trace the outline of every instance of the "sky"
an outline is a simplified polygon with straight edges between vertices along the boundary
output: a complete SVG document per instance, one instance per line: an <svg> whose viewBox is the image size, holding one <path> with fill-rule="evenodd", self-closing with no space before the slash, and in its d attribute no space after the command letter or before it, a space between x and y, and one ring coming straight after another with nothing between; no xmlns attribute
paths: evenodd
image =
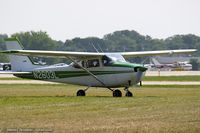
<svg viewBox="0 0 200 133"><path fill-rule="evenodd" d="M46 31L53 39L65 41L67 39L71 39L77 37L85 38L86 37L98 37L102 38L105 34L120 30L134 30L143 35L148 35L154 38L166 38L178 34L194 34L200 36L200 0L0 0L0 34L6 34L10 35L17 32L34 31Z"/></svg>

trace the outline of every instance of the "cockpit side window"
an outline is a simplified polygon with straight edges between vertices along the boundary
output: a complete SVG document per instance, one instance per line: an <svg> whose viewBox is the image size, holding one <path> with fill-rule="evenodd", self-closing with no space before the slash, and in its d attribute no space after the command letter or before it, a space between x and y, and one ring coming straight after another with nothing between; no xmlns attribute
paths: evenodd
<svg viewBox="0 0 200 133"><path fill-rule="evenodd" d="M108 57L107 56L103 56L102 59L102 63L104 66L108 66L111 62L112 60Z"/></svg>
<svg viewBox="0 0 200 133"><path fill-rule="evenodd" d="M93 60L88 60L87 62L87 66L88 68L93 67L99 67L100 66L99 59L91 59Z"/></svg>

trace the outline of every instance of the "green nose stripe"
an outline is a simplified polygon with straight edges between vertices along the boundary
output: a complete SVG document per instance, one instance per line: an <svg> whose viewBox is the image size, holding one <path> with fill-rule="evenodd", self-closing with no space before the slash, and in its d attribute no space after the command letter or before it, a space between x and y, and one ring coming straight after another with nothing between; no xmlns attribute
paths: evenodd
<svg viewBox="0 0 200 133"><path fill-rule="evenodd" d="M139 66L138 69L139 67L139 71L144 72L148 69L147 68L143 66Z"/></svg>
<svg viewBox="0 0 200 133"><path fill-rule="evenodd" d="M124 67L133 68L137 68L135 69L139 68L139 71L143 72L147 70L148 69L141 64L132 63L126 62L112 62L114 63L109 66L118 67Z"/></svg>

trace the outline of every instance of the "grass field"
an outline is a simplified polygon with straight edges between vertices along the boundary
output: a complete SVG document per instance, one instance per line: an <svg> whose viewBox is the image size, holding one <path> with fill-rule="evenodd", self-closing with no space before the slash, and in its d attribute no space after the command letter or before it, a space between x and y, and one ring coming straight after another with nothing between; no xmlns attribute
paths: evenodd
<svg viewBox="0 0 200 133"><path fill-rule="evenodd" d="M91 133L96 132L125 132L163 133L167 132L176 133L180 132L191 133L200 133L200 86L151 86L135 87L131 89L135 96L131 98L124 97L120 98L113 98L109 90L98 88L89 89L86 97L76 97L75 94L79 86L65 85L0 85L0 127L2 130L8 128L21 128L52 129L55 133L66 132L87 132Z"/></svg>

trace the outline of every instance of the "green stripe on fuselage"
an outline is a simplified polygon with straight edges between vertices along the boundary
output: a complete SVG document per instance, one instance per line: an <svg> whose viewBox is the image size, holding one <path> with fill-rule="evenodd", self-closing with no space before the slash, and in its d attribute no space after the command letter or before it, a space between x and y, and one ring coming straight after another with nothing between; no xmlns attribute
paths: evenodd
<svg viewBox="0 0 200 133"><path fill-rule="evenodd" d="M88 76L91 74L88 74L88 73L84 71L72 72L63 72L65 73L58 71L56 72L55 72L57 77L62 78L75 77L84 76ZM132 71L91 71L91 73L93 73L95 75L101 75L114 74L129 73L134 72Z"/></svg>
<svg viewBox="0 0 200 133"><path fill-rule="evenodd" d="M49 71L55 73L55 76L58 78L64 78L79 77L83 76L87 76L91 75L84 71ZM102 75L115 74L130 73L134 72L132 71L90 71L95 75ZM34 72L31 74L15 74L15 76L23 78L32 79L38 79L34 77ZM48 72L46 71L36 71L42 74L44 72ZM48 79L46 78L40 78L43 79ZM48 76L43 75L46 77Z"/></svg>
<svg viewBox="0 0 200 133"><path fill-rule="evenodd" d="M145 67L141 64L132 63L126 62L114 62L109 66L116 67L126 67L130 68L141 67Z"/></svg>

